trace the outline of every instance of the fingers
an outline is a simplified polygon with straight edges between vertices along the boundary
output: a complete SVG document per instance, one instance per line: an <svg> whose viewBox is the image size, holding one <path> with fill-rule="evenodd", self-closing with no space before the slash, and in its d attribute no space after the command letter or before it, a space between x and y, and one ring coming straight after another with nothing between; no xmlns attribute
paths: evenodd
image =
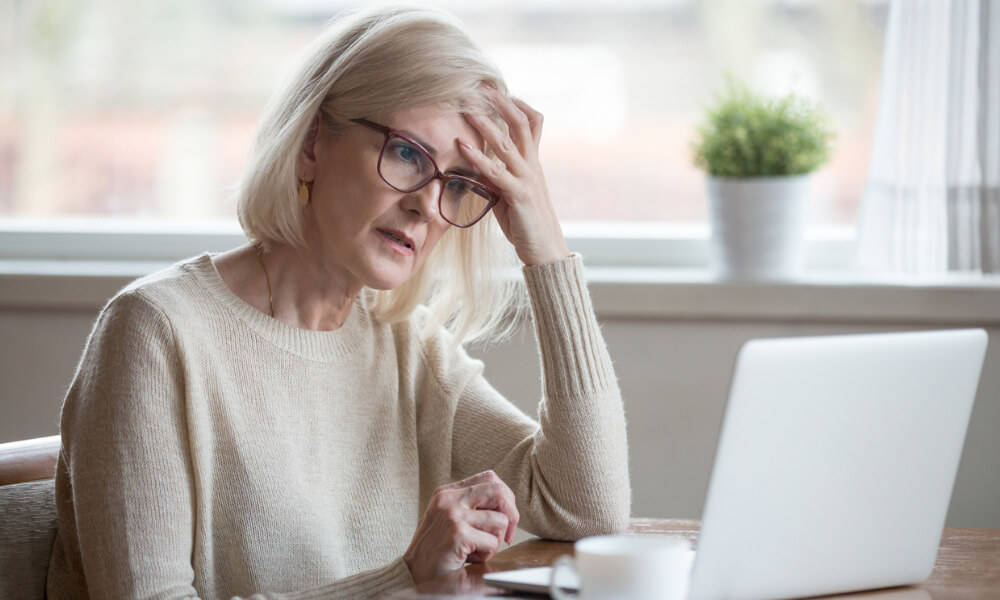
<svg viewBox="0 0 1000 600"><path fill-rule="evenodd" d="M523 160L531 161L536 157L540 142L543 118L542 114L522 100L510 98L491 87L486 87L501 118L507 125L506 133L490 119L482 115L467 112L466 117L486 140L495 153L501 158L514 173L520 173Z"/></svg>
<svg viewBox="0 0 1000 600"><path fill-rule="evenodd" d="M469 488L467 498L470 507L475 509L482 510L496 511L504 515L510 524L502 538L509 543L512 540L519 518L513 493L503 482L497 482L485 482Z"/></svg>
<svg viewBox="0 0 1000 600"><path fill-rule="evenodd" d="M506 541L506 534L509 524L509 520L507 516L500 512L489 510L473 510L466 516L465 521L474 528L478 530L489 534L497 540L498 546L502 541Z"/></svg>
<svg viewBox="0 0 1000 600"><path fill-rule="evenodd" d="M490 183L499 190L502 198L493 211L499 218L507 204L520 204L538 195L537 187L538 176L528 176L522 177L512 173L507 163L500 157L489 157L482 151L472 146L466 141L459 139L459 146L463 155L482 176L486 182ZM505 229L505 235L509 235Z"/></svg>
<svg viewBox="0 0 1000 600"><path fill-rule="evenodd" d="M464 114L468 121L483 137L495 156L490 157L481 149L462 139L457 140L463 156L492 184L501 190L504 202L518 205L533 198L547 197L547 190L539 163L538 152L541 136L543 116L524 101L509 98L492 88L487 87L487 92L493 100L500 117L507 125L508 132L488 117L471 113ZM496 210L504 210L501 205Z"/></svg>
<svg viewBox="0 0 1000 600"><path fill-rule="evenodd" d="M437 488L435 492L439 491L451 489L467 488L480 483L496 479L499 480L499 477L491 470L487 470L474 475L462 480L443 485Z"/></svg>
<svg viewBox="0 0 1000 600"><path fill-rule="evenodd" d="M510 98L511 102L521 110L528 120L530 130L536 152L539 148L542 130L543 120L543 115L534 109L524 101L516 98Z"/></svg>
<svg viewBox="0 0 1000 600"><path fill-rule="evenodd" d="M508 127L509 135L523 156L527 156L530 150L537 149L531 124L530 115L526 112L510 98L493 88L489 88L492 97L499 114Z"/></svg>
<svg viewBox="0 0 1000 600"><path fill-rule="evenodd" d="M414 579L418 583L461 567L466 562L485 562L499 550L504 541L512 542L519 516L515 504L513 493L493 471L485 471L460 481L441 486L432 495L424 517L419 524L409 547L403 557Z"/></svg>
<svg viewBox="0 0 1000 600"><path fill-rule="evenodd" d="M462 153L475 169L485 177L488 181L502 190L504 197L508 199L513 195L520 192L520 185L516 176L508 170L508 165L500 155L492 158L463 139L459 139L458 143Z"/></svg>
<svg viewBox="0 0 1000 600"><path fill-rule="evenodd" d="M542 129L543 115L524 101L516 98L509 97L499 92L495 87L486 84L485 88L492 98L494 104L503 120L507 123L510 136L518 146L522 155L527 156L530 147L537 151L539 147Z"/></svg>
<svg viewBox="0 0 1000 600"><path fill-rule="evenodd" d="M461 540L462 550L465 555L466 562L485 562L500 550L501 541L498 537L487 532L474 527L470 527L465 529L464 533Z"/></svg>
<svg viewBox="0 0 1000 600"><path fill-rule="evenodd" d="M484 509L498 512L504 515L508 521L506 531L501 538L509 544L513 539L519 519L519 513L516 507L516 499L511 489L491 471L487 471L487 476L485 480L469 488L467 498L470 507L476 509Z"/></svg>
<svg viewBox="0 0 1000 600"><path fill-rule="evenodd" d="M410 545L403 557L416 584L458 569L467 562L484 562L499 551L503 541L494 532L501 530L506 525L506 517L500 513L463 509L457 506L443 512L432 505L418 526Z"/></svg>
<svg viewBox="0 0 1000 600"><path fill-rule="evenodd" d="M500 160L502 165L513 172L519 174L524 170L523 165L525 161L524 152L511 138L511 136L504 132L491 120L485 116L474 114L465 114L466 118L477 130L483 137L489 146ZM500 176L499 168L490 168L487 172L494 176ZM530 139L530 133L526 136Z"/></svg>
<svg viewBox="0 0 1000 600"><path fill-rule="evenodd" d="M461 481L439 487L433 494L432 503L440 511L452 511L457 505L471 512L494 512L504 517L506 521L504 531L498 533L498 537L509 544L513 539L519 519L519 513L516 507L516 500L512 491L493 471L485 471Z"/></svg>

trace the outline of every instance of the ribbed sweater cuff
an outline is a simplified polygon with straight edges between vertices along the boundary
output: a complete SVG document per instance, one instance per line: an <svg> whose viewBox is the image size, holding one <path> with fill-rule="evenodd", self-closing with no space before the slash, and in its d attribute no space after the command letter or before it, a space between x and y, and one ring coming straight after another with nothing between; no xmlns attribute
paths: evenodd
<svg viewBox="0 0 1000 600"><path fill-rule="evenodd" d="M522 267L529 294L544 372L547 397L586 397L601 393L616 386L614 371L597 323L584 275L582 258L576 253L568 258L551 263Z"/></svg>
<svg viewBox="0 0 1000 600"><path fill-rule="evenodd" d="M327 586L311 590L277 594L273 597L277 600L303 600L340 598L375 599L382 598L415 585L410 570L401 557L382 568L351 576Z"/></svg>

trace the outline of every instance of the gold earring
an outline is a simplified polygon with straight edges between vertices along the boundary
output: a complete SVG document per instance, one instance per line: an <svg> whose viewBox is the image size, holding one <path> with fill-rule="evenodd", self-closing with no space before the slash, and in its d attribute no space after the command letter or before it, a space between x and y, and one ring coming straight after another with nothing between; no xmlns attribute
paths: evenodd
<svg viewBox="0 0 1000 600"><path fill-rule="evenodd" d="M310 191L308 186L305 181L301 181L300 185L298 189L298 199L300 206L305 206L309 204L310 200Z"/></svg>

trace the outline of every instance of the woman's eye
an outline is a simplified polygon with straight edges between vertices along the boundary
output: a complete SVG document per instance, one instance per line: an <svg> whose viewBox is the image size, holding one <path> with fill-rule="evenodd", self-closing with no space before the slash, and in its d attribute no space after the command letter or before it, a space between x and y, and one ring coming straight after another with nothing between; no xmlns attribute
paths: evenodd
<svg viewBox="0 0 1000 600"><path fill-rule="evenodd" d="M461 180L451 180L448 184L448 191L453 194L460 196L468 192L471 187L470 184Z"/></svg>
<svg viewBox="0 0 1000 600"><path fill-rule="evenodd" d="M402 142L398 142L393 145L392 150L395 157L403 162L414 163L419 161L421 157L419 151L411 145Z"/></svg>

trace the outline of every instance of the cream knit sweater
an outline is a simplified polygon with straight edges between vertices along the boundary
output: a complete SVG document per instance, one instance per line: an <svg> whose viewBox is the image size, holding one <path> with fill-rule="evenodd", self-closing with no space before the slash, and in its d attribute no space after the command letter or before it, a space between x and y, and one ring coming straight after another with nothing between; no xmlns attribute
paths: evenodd
<svg viewBox="0 0 1000 600"><path fill-rule="evenodd" d="M483 364L450 347L446 332L422 343L419 334L422 310L403 323L387 325L372 318L360 297L341 329L325 333L294 328L253 309L227 288L207 253L130 284L108 303L95 324L63 406L56 494L59 527L48 578L49 598L377 598L414 584L402 557L434 488L491 468L515 491L522 528L545 537L564 539L623 530L628 522L630 499L625 423L619 390L589 299L579 257L524 269L543 366L544 394L536 423L504 399L482 376Z"/></svg>

